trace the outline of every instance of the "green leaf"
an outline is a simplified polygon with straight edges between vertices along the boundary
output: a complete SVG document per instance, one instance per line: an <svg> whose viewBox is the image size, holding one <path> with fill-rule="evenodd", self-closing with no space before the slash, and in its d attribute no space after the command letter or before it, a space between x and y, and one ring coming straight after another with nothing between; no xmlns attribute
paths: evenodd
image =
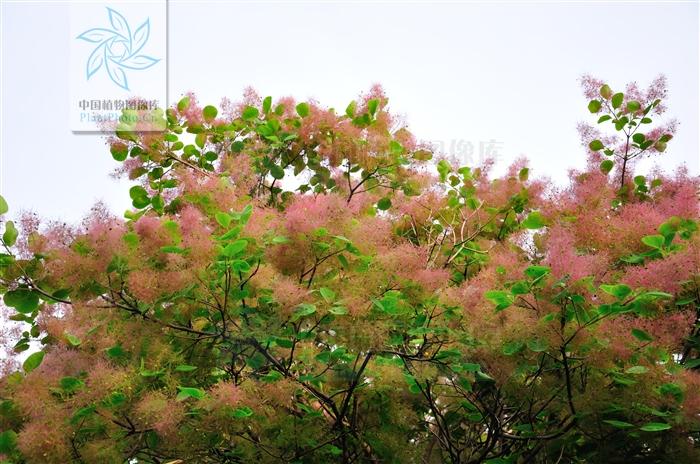
<svg viewBox="0 0 700 464"><path fill-rule="evenodd" d="M251 121L257 118L259 114L259 110L256 108L251 106L247 106L243 111L241 116L242 118L243 119L247 121Z"/></svg>
<svg viewBox="0 0 700 464"><path fill-rule="evenodd" d="M640 109L641 106L639 102L634 100L630 100L632 101L628 101L626 107L628 111L633 112L634 112Z"/></svg>
<svg viewBox="0 0 700 464"><path fill-rule="evenodd" d="M377 112L379 103L378 99L372 99L367 102L367 107L370 114L370 115L374 116Z"/></svg>
<svg viewBox="0 0 700 464"><path fill-rule="evenodd" d="M588 105L588 108L591 113L595 113L599 112L602 106L601 102L598 100L591 100Z"/></svg>
<svg viewBox="0 0 700 464"><path fill-rule="evenodd" d="M598 151L603 149L604 147L604 143L603 145L602 141L596 139L596 140L591 141L589 144L589 148L593 151Z"/></svg>
<svg viewBox="0 0 700 464"><path fill-rule="evenodd" d="M18 289L16 290L8 291L4 296L3 300L6 305L15 308L18 312L26 314L33 312L39 306L39 297L37 293L27 289Z"/></svg>
<svg viewBox="0 0 700 464"><path fill-rule="evenodd" d="M231 243L224 247L223 251L223 255L227 257L233 257L244 251L249 243L245 240L241 239Z"/></svg>
<svg viewBox="0 0 700 464"><path fill-rule="evenodd" d="M301 303L298 307L294 312L290 320L293 322L303 317L309 316L315 313L317 309L315 305L306 303Z"/></svg>
<svg viewBox="0 0 700 464"><path fill-rule="evenodd" d="M632 138L635 143L640 144L644 142L645 138L644 134L640 133L636 133L634 134L633 134Z"/></svg>
<svg viewBox="0 0 700 464"><path fill-rule="evenodd" d="M624 94L622 93L617 93L612 96L612 107L616 109L620 107L624 98Z"/></svg>
<svg viewBox="0 0 700 464"><path fill-rule="evenodd" d="M182 112L188 108L190 103L190 98L189 96L185 96L178 102L177 107L178 111Z"/></svg>
<svg viewBox="0 0 700 464"><path fill-rule="evenodd" d="M139 186L132 186L129 191L130 198L132 199L132 203L135 208L140 209L144 208L150 204L150 200L147 191L143 187Z"/></svg>
<svg viewBox="0 0 700 464"><path fill-rule="evenodd" d="M224 228L228 228L232 220L232 217L228 214L224 212L218 212L215 214L215 218L218 224L220 225Z"/></svg>
<svg viewBox="0 0 700 464"><path fill-rule="evenodd" d="M626 428L630 428L634 427L634 425L627 422L615 420L603 420L603 422L608 424L616 428L624 429Z"/></svg>
<svg viewBox="0 0 700 464"><path fill-rule="evenodd" d="M161 252L165 253L180 254L184 254L187 250L180 247L174 246L164 246L160 248Z"/></svg>
<svg viewBox="0 0 700 464"><path fill-rule="evenodd" d="M326 302L330 303L334 301L336 296L335 292L328 288L324 287L323 287L319 289L319 292L323 298Z"/></svg>
<svg viewBox="0 0 700 464"><path fill-rule="evenodd" d="M210 122L214 120L216 117L218 113L217 108L213 106L209 105L203 108L203 115L206 122Z"/></svg>
<svg viewBox="0 0 700 464"><path fill-rule="evenodd" d="M544 352L548 348L548 344L546 340L540 339L533 339L535 340L530 340L527 342L527 346L531 351L536 352Z"/></svg>
<svg viewBox="0 0 700 464"><path fill-rule="evenodd" d="M396 140L392 140L390 143L389 147L390 151L393 155L400 155L404 152L404 148L402 144Z"/></svg>
<svg viewBox="0 0 700 464"><path fill-rule="evenodd" d="M200 148L204 148L205 145L207 140L207 134L203 132L201 133L196 134L195 139L195 144Z"/></svg>
<svg viewBox="0 0 700 464"><path fill-rule="evenodd" d="M61 389L65 393L69 394L74 393L81 389L86 385L83 381L75 377L69 376L60 379L59 384Z"/></svg>
<svg viewBox="0 0 700 464"><path fill-rule="evenodd" d="M515 295L521 295L528 294L530 291L530 285L525 281L518 281L514 283L510 289L512 294Z"/></svg>
<svg viewBox="0 0 700 464"><path fill-rule="evenodd" d="M439 172L441 182L445 181L448 173L452 170L452 168L448 161L442 159L438 162L437 166L438 174Z"/></svg>
<svg viewBox="0 0 700 464"><path fill-rule="evenodd" d="M700 359L694 359L686 362L682 365L687 369L694 369L698 367L700 367Z"/></svg>
<svg viewBox="0 0 700 464"><path fill-rule="evenodd" d="M528 229L539 229L545 226L544 217L539 212L535 211L530 213L527 217L521 224L522 227Z"/></svg>
<svg viewBox="0 0 700 464"><path fill-rule="evenodd" d="M120 143L115 143L110 146L110 151L114 160L121 162L127 158L128 154L128 148L126 144Z"/></svg>
<svg viewBox="0 0 700 464"><path fill-rule="evenodd" d="M296 111L299 116L303 118L307 117L308 116L310 112L310 108L308 104L308 103L303 102L296 105Z"/></svg>
<svg viewBox="0 0 700 464"><path fill-rule="evenodd" d="M490 301L496 305L496 312L502 311L512 305L512 296L508 293L504 291L491 290L484 293L484 296Z"/></svg>
<svg viewBox="0 0 700 464"><path fill-rule="evenodd" d="M244 418L252 416L253 412L251 408L247 407L236 408L232 413L233 417L238 418Z"/></svg>
<svg viewBox="0 0 700 464"><path fill-rule="evenodd" d="M357 102L353 101L347 106L345 113L349 118L353 118L355 116L356 108L356 103Z"/></svg>
<svg viewBox="0 0 700 464"><path fill-rule="evenodd" d="M155 196L151 198L151 204L156 211L162 211L165 205L164 200L161 195L155 195Z"/></svg>
<svg viewBox="0 0 700 464"><path fill-rule="evenodd" d="M277 179L281 179L285 176L285 172L283 168L275 164L273 164L270 168L270 173L273 178Z"/></svg>
<svg viewBox="0 0 700 464"><path fill-rule="evenodd" d="M84 419L95 413L96 409L95 405L92 405L81 408L72 415L70 422L73 426L79 423Z"/></svg>
<svg viewBox="0 0 700 464"><path fill-rule="evenodd" d="M283 348L291 348L294 346L294 342L291 340L285 338L279 337L275 337L275 344Z"/></svg>
<svg viewBox="0 0 700 464"><path fill-rule="evenodd" d="M238 219L240 224L246 224L250 218L250 217L252 213L253 209L252 205L248 204L244 208L239 214Z"/></svg>
<svg viewBox="0 0 700 464"><path fill-rule="evenodd" d="M659 225L658 229L659 233L665 237L672 236L678 231L678 221L677 223L678 218L674 216L660 225Z"/></svg>
<svg viewBox="0 0 700 464"><path fill-rule="evenodd" d="M245 146L245 142L240 140L236 141L234 141L231 145L231 151L234 153L240 153L243 149Z"/></svg>
<svg viewBox="0 0 700 464"><path fill-rule="evenodd" d="M200 399L205 398L205 392L199 388L178 386L179 393L177 394L176 399L178 401L183 401L189 398Z"/></svg>
<svg viewBox="0 0 700 464"><path fill-rule="evenodd" d="M68 342L71 346L76 347L80 345L81 344L81 340L77 337L76 336L69 333L65 333L65 337Z"/></svg>
<svg viewBox="0 0 700 464"><path fill-rule="evenodd" d="M340 254L336 256L338 260L343 268L344 269L349 269L349 263L347 259L343 254Z"/></svg>
<svg viewBox="0 0 700 464"><path fill-rule="evenodd" d="M377 202L377 208L383 211L387 210L391 207L392 203L390 198L386 197L384 197Z"/></svg>
<svg viewBox="0 0 700 464"><path fill-rule="evenodd" d="M29 373L35 369L40 366L44 358L45 353L43 351L39 351L28 356L23 364L23 368L26 373Z"/></svg>
<svg viewBox="0 0 700 464"><path fill-rule="evenodd" d="M611 88L606 84L604 84L601 88L599 92L601 96L607 100L611 98L612 92Z"/></svg>
<svg viewBox="0 0 700 464"><path fill-rule="evenodd" d="M432 159L433 155L434 154L430 151L425 149L420 149L413 152L413 158L420 161L427 161Z"/></svg>
<svg viewBox="0 0 700 464"><path fill-rule="evenodd" d="M669 298L673 298L673 295L669 293L665 292L655 291L650 291L648 292L644 292L643 294L639 295L640 298L644 298L657 299L664 298L668 299Z"/></svg>
<svg viewBox="0 0 700 464"><path fill-rule="evenodd" d="M676 306L684 306L694 302L698 299L696 298L698 297L692 296L684 298L680 299L679 299L675 302Z"/></svg>
<svg viewBox="0 0 700 464"><path fill-rule="evenodd" d="M640 426L640 430L647 432L657 432L671 429L671 425L666 423L650 422L641 427Z"/></svg>
<svg viewBox="0 0 700 464"><path fill-rule="evenodd" d="M12 430L6 430L0 434L0 454L10 454L15 450L17 442L17 434ZM8 461L2 461L5 462L10 462Z"/></svg>
<svg viewBox="0 0 700 464"><path fill-rule="evenodd" d="M503 354L507 356L511 356L518 353L524 348L525 344L520 341L511 341L504 345L502 350Z"/></svg>
<svg viewBox="0 0 700 464"><path fill-rule="evenodd" d="M242 260L235 260L232 264L232 268L234 272L239 273L246 273L250 272L251 268L250 264L246 261Z"/></svg>
<svg viewBox="0 0 700 464"><path fill-rule="evenodd" d="M605 174L607 174L611 171L614 166L614 162L611 160L605 160L601 162L600 167L600 171Z"/></svg>
<svg viewBox="0 0 700 464"><path fill-rule="evenodd" d="M142 377L158 377L162 376L165 372L165 370L164 369L154 370L146 369L144 366L143 360L142 358L141 367L139 373Z"/></svg>
<svg viewBox="0 0 700 464"><path fill-rule="evenodd" d="M636 381L626 376L617 374L613 374L612 377L613 382L620 385L629 386L633 385L637 383Z"/></svg>
<svg viewBox="0 0 700 464"><path fill-rule="evenodd" d="M600 285L600 289L606 293L616 297L619 300L621 300L628 296L632 291L630 287L624 284L608 285Z"/></svg>
<svg viewBox="0 0 700 464"><path fill-rule="evenodd" d="M269 382L276 382L282 379L284 377L283 376L280 372L276 371L271 371L262 377L262 381Z"/></svg>
<svg viewBox="0 0 700 464"><path fill-rule="evenodd" d="M639 366L634 366L629 368L625 370L625 373L631 374L638 375L644 374L648 372L648 368L644 367L646 366L641 366L637 365Z"/></svg>
<svg viewBox="0 0 700 464"><path fill-rule="evenodd" d="M520 181L523 182L527 181L529 176L529 168L526 167L521 169L518 176Z"/></svg>
<svg viewBox="0 0 700 464"><path fill-rule="evenodd" d="M268 114L270 112L271 108L272 98L271 96L267 96L263 101L263 112L264 114Z"/></svg>
<svg viewBox="0 0 700 464"><path fill-rule="evenodd" d="M641 255L631 255L624 257L620 258L621 260L622 261L631 264L640 264L644 262L644 257Z"/></svg>
<svg viewBox="0 0 700 464"><path fill-rule="evenodd" d="M5 199L0 194L0 215L7 213L9 211L9 207Z"/></svg>
<svg viewBox="0 0 700 464"><path fill-rule="evenodd" d="M342 306L334 306L329 309L329 313L336 315L345 315L349 312L347 308Z"/></svg>
<svg viewBox="0 0 700 464"><path fill-rule="evenodd" d="M180 372L191 372L197 369L198 368L197 366L187 365L179 365L175 367L175 371Z"/></svg>
<svg viewBox="0 0 700 464"><path fill-rule="evenodd" d="M670 396L674 398L679 403L683 401L685 395L683 390L678 384L670 382L661 385L657 388L657 392L662 396Z"/></svg>
<svg viewBox="0 0 700 464"><path fill-rule="evenodd" d="M14 225L13 221L7 221L5 224L5 231L2 238L6 246L10 246L14 245L18 236L18 232Z"/></svg>
<svg viewBox="0 0 700 464"><path fill-rule="evenodd" d="M618 119L615 121L615 127L617 131L619 131L623 129L624 127L629 121L627 117L623 117Z"/></svg>
<svg viewBox="0 0 700 464"><path fill-rule="evenodd" d="M663 248L664 243L665 239L662 235L649 235L642 238L641 241L648 246L652 248L659 249Z"/></svg>
<svg viewBox="0 0 700 464"><path fill-rule="evenodd" d="M633 328L631 331L632 335L640 341L645 342L649 342L654 340L654 338L649 334L645 331L641 329Z"/></svg>
<svg viewBox="0 0 700 464"><path fill-rule="evenodd" d="M540 280L544 276L550 273L551 269L546 266L529 266L524 272L526 276L535 281Z"/></svg>
<svg viewBox="0 0 700 464"><path fill-rule="evenodd" d="M116 358L121 358L126 356L127 354L126 352L121 345L116 345L106 349L105 352L106 353L108 357L118 359Z"/></svg>
<svg viewBox="0 0 700 464"><path fill-rule="evenodd" d="M485 384L495 384L495 379L490 376L487 374L481 371L477 371L476 373L475 371L475 380L480 383Z"/></svg>
<svg viewBox="0 0 700 464"><path fill-rule="evenodd" d="M663 152L666 150L667 146L666 142L658 141L654 144L654 147L657 151L662 152Z"/></svg>

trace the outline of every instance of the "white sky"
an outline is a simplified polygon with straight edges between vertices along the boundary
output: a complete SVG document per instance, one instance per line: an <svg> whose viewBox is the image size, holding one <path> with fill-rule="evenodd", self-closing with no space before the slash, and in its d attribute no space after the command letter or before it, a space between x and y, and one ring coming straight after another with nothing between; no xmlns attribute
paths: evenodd
<svg viewBox="0 0 700 464"><path fill-rule="evenodd" d="M569 167L582 166L585 156L575 128L580 120L592 121L578 86L578 77L585 72L605 78L615 90L634 79L644 86L662 71L670 82L669 114L681 122L680 131L663 157L664 165L675 166L685 163L693 174L699 174L698 112L699 96L698 2L670 3L560 3L326 3L202 2L170 0L169 9L169 86L171 102L185 91L194 90L203 104L218 104L222 96L237 100L246 86L253 86L263 95L314 98L328 106L344 109L348 102L377 82L384 86L393 110L405 116L413 132L421 139L464 149L470 142L474 147L473 159L478 161L480 142L497 141L501 167L522 154L530 158L533 175L547 175L562 183ZM1 2L1 62L0 191L15 212L30 208L44 217L72 221L79 220L95 201L103 200L120 214L129 206L127 183L112 180L108 175L116 165L99 136L72 134L68 121L69 9L68 2Z"/></svg>

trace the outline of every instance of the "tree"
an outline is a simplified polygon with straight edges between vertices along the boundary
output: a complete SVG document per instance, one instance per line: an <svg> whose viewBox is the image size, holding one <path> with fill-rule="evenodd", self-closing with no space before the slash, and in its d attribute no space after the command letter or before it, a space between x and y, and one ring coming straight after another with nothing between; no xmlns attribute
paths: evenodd
<svg viewBox="0 0 700 464"><path fill-rule="evenodd" d="M236 462L412 462L417 463L696 462L700 403L700 241L697 233L699 181L683 171L634 177L634 189L625 189L636 151L658 149L670 138L637 128L662 101L621 107L620 98L601 83L592 113L610 105L609 120L624 120L625 152L598 138L589 139L589 167L571 175L570 185L562 191L549 190L520 159L502 177L491 177L488 167L459 167L422 145L388 112L388 100L378 87L349 105L343 115L313 103L249 96L241 105L200 106L191 94L166 111L127 110L110 141L111 154L135 184L129 192L134 207L120 220L97 206L81 226L39 225L31 218L5 223L0 260L0 290L13 320L25 327L13 349L32 352L20 368L9 360L0 384L0 452L11 463ZM620 178L610 178L598 151L610 149L620 165ZM0 215L9 209L2 199Z"/></svg>

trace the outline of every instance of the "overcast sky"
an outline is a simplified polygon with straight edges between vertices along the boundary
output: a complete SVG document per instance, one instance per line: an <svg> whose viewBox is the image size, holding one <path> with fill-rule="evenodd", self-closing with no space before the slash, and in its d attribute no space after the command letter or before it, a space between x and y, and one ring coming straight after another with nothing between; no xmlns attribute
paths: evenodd
<svg viewBox="0 0 700 464"><path fill-rule="evenodd" d="M239 98L245 86L254 86L261 95L313 98L326 105L341 108L375 82L384 85L392 110L404 115L412 131L421 139L437 143L461 156L479 161L481 144L493 141L501 167L523 154L531 159L531 172L564 182L567 168L581 166L585 156L576 132L577 122L591 119L577 82L584 72L604 78L616 90L632 79L644 85L662 72L670 81L669 115L681 121L680 131L663 157L664 165L675 166L685 163L693 174L699 174L698 2L498 3L330 3L201 2L172 0L169 5L168 77L171 102L192 89L204 104L218 104L222 97ZM45 217L76 222L96 200L103 200L119 214L129 206L128 183L113 181L108 175L116 166L100 136L72 134L68 120L69 2L2 2L1 64L0 191L14 210L31 209Z"/></svg>

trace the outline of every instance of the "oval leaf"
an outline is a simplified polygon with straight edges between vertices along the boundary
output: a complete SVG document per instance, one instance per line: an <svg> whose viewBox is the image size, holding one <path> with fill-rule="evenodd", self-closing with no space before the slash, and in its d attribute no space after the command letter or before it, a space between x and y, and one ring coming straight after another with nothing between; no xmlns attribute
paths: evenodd
<svg viewBox="0 0 700 464"><path fill-rule="evenodd" d="M34 353L27 357L23 364L23 368L26 373L28 373L39 367L42 362L45 354L42 350L38 352Z"/></svg>

